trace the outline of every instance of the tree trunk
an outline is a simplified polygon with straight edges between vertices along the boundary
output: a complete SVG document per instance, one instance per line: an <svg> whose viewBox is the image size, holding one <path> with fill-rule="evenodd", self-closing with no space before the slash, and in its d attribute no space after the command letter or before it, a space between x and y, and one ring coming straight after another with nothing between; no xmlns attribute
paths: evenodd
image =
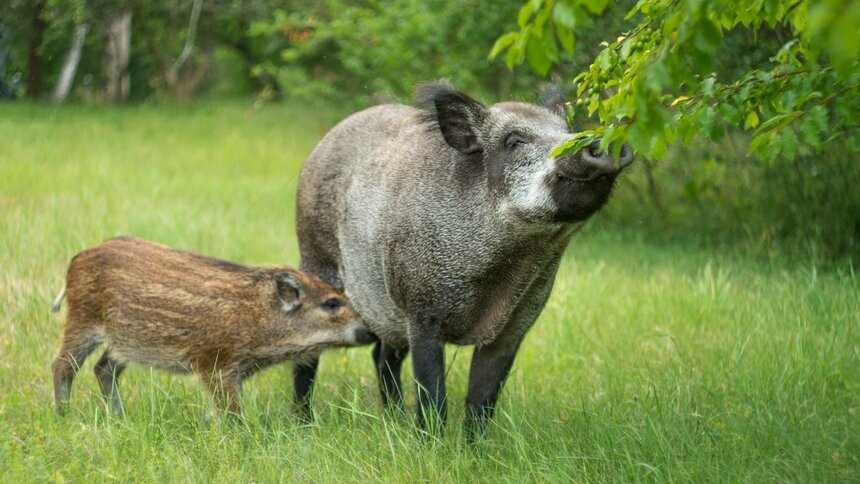
<svg viewBox="0 0 860 484"><path fill-rule="evenodd" d="M655 179L653 172L654 168L651 162L646 158L642 156L641 161L645 169L648 188L648 192L661 220L665 220L666 216L666 212L661 200L660 194Z"/></svg>
<svg viewBox="0 0 860 484"><path fill-rule="evenodd" d="M203 1L201 0L194 0L190 17L189 24L184 45L180 54L167 73L167 80L168 84L176 84L178 80L180 70L193 52L198 23Z"/></svg>
<svg viewBox="0 0 860 484"><path fill-rule="evenodd" d="M27 89L26 93L27 97L34 99L38 98L42 89L43 71L42 54L41 50L47 25L43 17L45 5L44 1L39 1L34 6L32 17L31 32L32 32L28 55Z"/></svg>
<svg viewBox="0 0 860 484"><path fill-rule="evenodd" d="M130 82L128 67L130 55L132 11L125 10L110 17L106 23L105 34L105 84L103 94L104 102L115 102L119 100L127 100L129 96Z"/></svg>
<svg viewBox="0 0 860 484"><path fill-rule="evenodd" d="M63 64L59 79L55 87L52 100L56 103L62 103L67 97L73 83L76 72L80 59L82 49L86 35L89 29L89 25L85 23L78 23L75 28L74 36L70 47Z"/></svg>
<svg viewBox="0 0 860 484"><path fill-rule="evenodd" d="M186 72L170 86L176 99L184 100L194 97L199 91L210 72L214 61L214 44L209 43L202 57L199 62L195 62L191 69L186 68L182 71Z"/></svg>

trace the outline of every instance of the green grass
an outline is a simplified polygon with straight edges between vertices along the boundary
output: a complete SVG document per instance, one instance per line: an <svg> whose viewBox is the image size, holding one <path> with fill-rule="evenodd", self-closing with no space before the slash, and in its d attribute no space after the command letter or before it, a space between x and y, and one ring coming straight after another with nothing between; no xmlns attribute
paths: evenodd
<svg viewBox="0 0 860 484"><path fill-rule="evenodd" d="M381 409L367 347L324 354L315 401L316 424L302 427L292 416L290 367L275 367L248 381L243 391L247 423L235 426L210 417L211 401L195 379L132 367L122 378L126 418L108 418L91 371L95 356L85 363L73 389L71 413L62 419L53 415L50 364L59 344L63 323L47 309L62 283L68 259L83 248L121 233L248 264L298 263L294 224L294 199L298 170L306 154L336 118L330 113L289 106L254 108L236 105L106 108L0 105L0 482L29 482L53 480L194 481L524 481L860 481L860 283L850 268L824 270L802 260L764 262L728 249L716 254L683 242L657 244L630 234L601 230L599 220L571 243L549 303L522 347L486 439L471 447L461 431L470 348L448 347L450 419L444 439L417 438L408 416L386 416ZM406 400L415 403L411 386Z"/></svg>

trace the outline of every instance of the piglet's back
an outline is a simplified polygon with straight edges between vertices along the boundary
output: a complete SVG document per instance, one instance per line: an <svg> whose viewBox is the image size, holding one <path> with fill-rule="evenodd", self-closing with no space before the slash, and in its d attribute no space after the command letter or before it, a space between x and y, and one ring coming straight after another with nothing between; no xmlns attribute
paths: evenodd
<svg viewBox="0 0 860 484"><path fill-rule="evenodd" d="M275 286L268 269L251 268L191 253L176 250L129 236L113 239L79 253L70 263L66 286L70 317L98 320L114 326L159 327L160 334L152 336L164 342L164 331L174 327L176 337L188 337L200 330L216 337L217 331L227 331L230 327L252 325L260 321L271 308Z"/></svg>

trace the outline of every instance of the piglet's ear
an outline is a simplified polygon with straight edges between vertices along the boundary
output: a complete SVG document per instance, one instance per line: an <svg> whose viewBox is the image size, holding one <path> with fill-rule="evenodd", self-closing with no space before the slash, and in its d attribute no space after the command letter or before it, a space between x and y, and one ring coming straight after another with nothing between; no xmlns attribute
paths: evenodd
<svg viewBox="0 0 860 484"><path fill-rule="evenodd" d="M293 272L287 271L276 274L277 291L281 304L282 310L286 312L292 311L300 307L304 292L304 286L299 277Z"/></svg>
<svg viewBox="0 0 860 484"><path fill-rule="evenodd" d="M481 129L487 118L487 108L468 96L456 90L450 85L446 83L430 83L419 86L417 97L419 102L424 108L427 114L425 120L438 126L447 144L464 154L470 155L481 152L483 148L480 137Z"/></svg>

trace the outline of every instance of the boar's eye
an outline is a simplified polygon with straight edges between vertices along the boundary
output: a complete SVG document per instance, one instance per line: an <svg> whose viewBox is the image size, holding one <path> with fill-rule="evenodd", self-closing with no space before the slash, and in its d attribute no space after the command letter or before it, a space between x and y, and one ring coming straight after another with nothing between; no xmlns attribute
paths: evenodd
<svg viewBox="0 0 860 484"><path fill-rule="evenodd" d="M323 310L330 312L334 312L338 309L344 305L343 300L336 298L329 298L323 302L320 306Z"/></svg>
<svg viewBox="0 0 860 484"><path fill-rule="evenodd" d="M505 146L510 150L512 150L526 144L527 142L524 136L518 133L512 133L505 139Z"/></svg>

